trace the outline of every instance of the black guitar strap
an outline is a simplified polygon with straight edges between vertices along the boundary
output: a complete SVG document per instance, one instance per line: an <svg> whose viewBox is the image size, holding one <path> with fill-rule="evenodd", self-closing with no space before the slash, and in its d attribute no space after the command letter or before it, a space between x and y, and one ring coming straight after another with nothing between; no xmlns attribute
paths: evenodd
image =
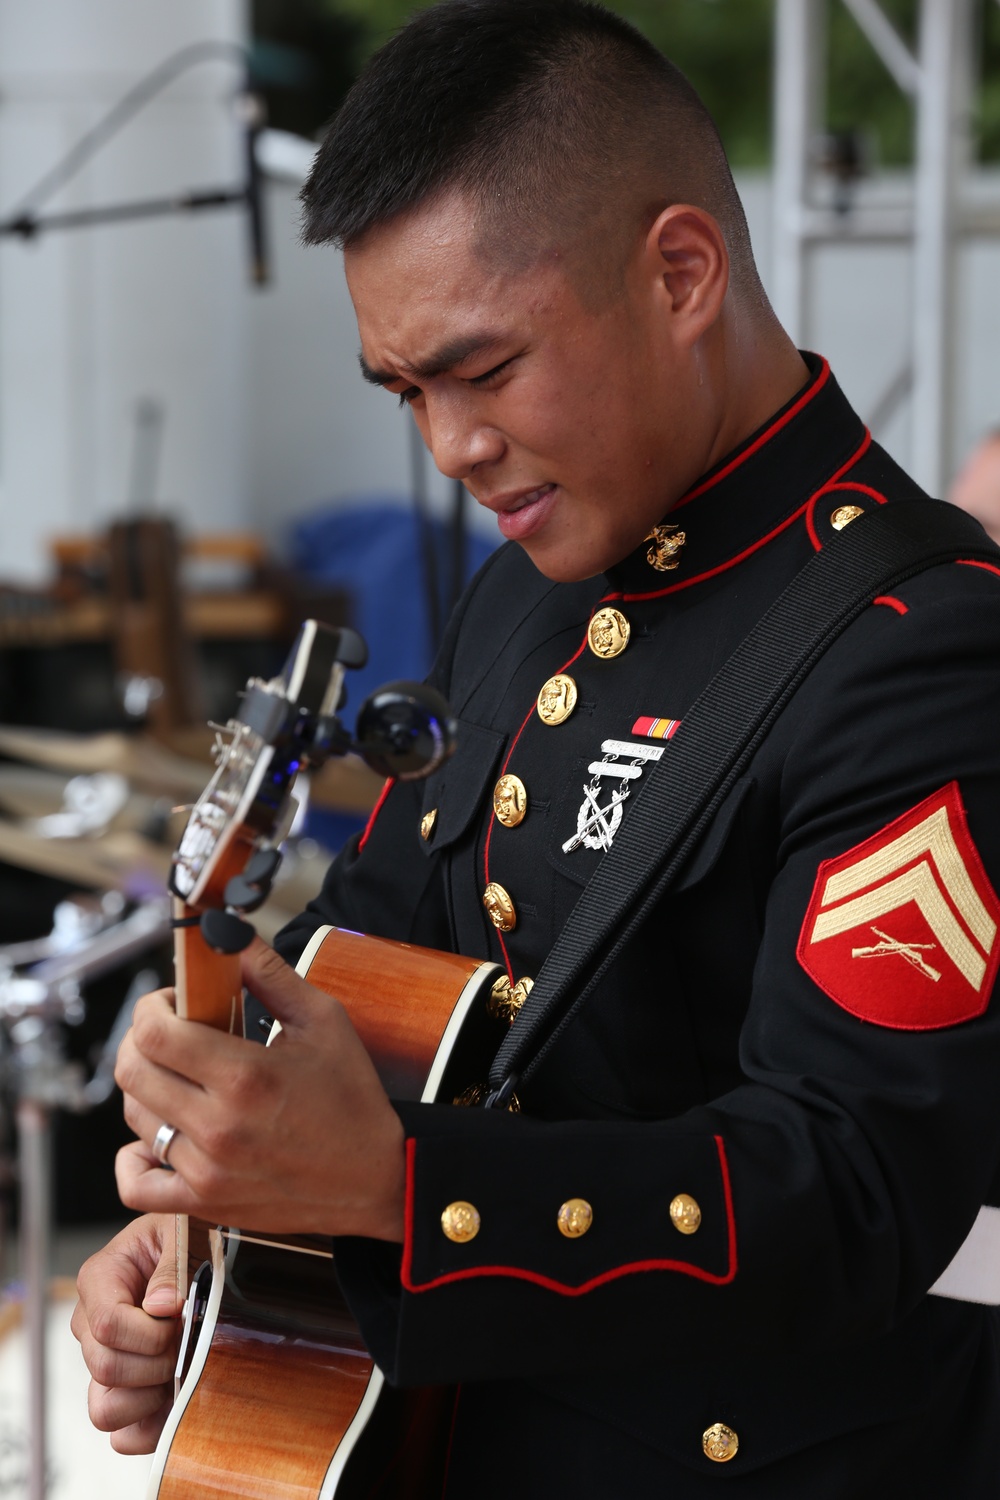
<svg viewBox="0 0 1000 1500"><path fill-rule="evenodd" d="M492 1064L488 1106L505 1108L515 1087L532 1075L641 924L676 879L726 797L801 683L826 649L876 598L930 567L960 558L1000 564L1000 552L968 515L941 501L920 500L888 505L856 519L808 561L720 669L687 713L679 730L645 776L622 830L601 861L599 882L592 880L584 889Z"/></svg>

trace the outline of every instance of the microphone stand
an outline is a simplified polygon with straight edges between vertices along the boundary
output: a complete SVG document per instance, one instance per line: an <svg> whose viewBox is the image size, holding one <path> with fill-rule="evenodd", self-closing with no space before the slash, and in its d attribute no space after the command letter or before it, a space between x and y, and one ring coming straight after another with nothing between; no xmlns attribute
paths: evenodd
<svg viewBox="0 0 1000 1500"><path fill-rule="evenodd" d="M28 241L49 230L86 227L243 205L247 208L252 281L261 286L270 280L261 188L262 177L257 156L257 141L265 120L264 103L249 81L248 54L242 45L220 41L208 40L185 46L155 67L113 106L36 185L22 205L0 223L0 238L14 236ZM39 214L34 205L50 196L67 181L142 108L167 85L194 65L221 58L241 62L248 78L241 95L246 181L238 185L204 189L162 197L76 210Z"/></svg>
<svg viewBox="0 0 1000 1500"><path fill-rule="evenodd" d="M269 279L260 188L260 173L257 167L246 185L211 188L161 197L75 210L38 214L27 211L0 222L0 237L16 237L31 241L46 231L90 227L96 225L134 221L217 209L234 205L245 205L249 214L253 281L258 285L264 285ZM255 126L248 134L257 134Z"/></svg>
<svg viewBox="0 0 1000 1500"><path fill-rule="evenodd" d="M78 228L107 223L116 223L216 208L236 204L246 204L249 200L249 186L214 188L169 196L75 210L38 214L27 211L0 222L0 236L15 236L28 241L49 230Z"/></svg>

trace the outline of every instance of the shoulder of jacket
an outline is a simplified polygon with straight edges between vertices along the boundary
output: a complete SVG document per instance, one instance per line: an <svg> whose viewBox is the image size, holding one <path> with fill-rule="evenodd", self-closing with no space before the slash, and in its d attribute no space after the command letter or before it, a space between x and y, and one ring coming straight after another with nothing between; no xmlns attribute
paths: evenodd
<svg viewBox="0 0 1000 1500"><path fill-rule="evenodd" d="M928 568L894 589L892 593L876 596L873 606L890 609L899 619L915 616L913 623L940 619L941 611L947 611L957 624L965 617L971 622L995 619L1000 623L1000 552L995 564L979 559L960 559Z"/></svg>

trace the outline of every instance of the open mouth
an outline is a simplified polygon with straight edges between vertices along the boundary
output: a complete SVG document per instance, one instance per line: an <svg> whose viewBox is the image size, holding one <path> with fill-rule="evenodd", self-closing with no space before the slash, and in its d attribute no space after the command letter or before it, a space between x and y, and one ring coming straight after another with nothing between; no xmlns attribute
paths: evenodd
<svg viewBox="0 0 1000 1500"><path fill-rule="evenodd" d="M538 529L547 517L552 505L556 491L556 484L548 483L519 497L497 512L498 528L507 539L521 541Z"/></svg>

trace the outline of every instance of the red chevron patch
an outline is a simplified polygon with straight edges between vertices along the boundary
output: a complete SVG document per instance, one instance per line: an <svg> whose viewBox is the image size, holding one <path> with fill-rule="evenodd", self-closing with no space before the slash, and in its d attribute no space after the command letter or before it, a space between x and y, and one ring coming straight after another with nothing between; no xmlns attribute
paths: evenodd
<svg viewBox="0 0 1000 1500"><path fill-rule="evenodd" d="M1000 956L1000 905L969 832L957 782L953 782L853 849L821 864L796 949L801 966L840 1007L864 1020L894 1029L927 1030L951 1026L983 1014L988 1004Z"/></svg>

